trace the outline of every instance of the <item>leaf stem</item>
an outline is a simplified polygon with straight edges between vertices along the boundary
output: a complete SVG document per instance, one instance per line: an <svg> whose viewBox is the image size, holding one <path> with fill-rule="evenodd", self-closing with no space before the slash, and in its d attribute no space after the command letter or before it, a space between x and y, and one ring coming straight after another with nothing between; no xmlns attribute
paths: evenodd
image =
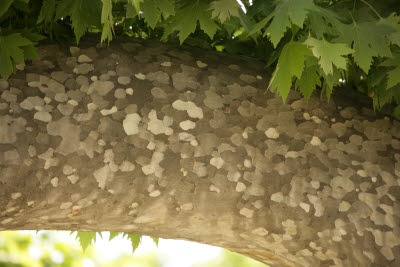
<svg viewBox="0 0 400 267"><path fill-rule="evenodd" d="M352 13L346 8L346 9L349 13L353 21L353 23L357 24L356 23L356 22L354 18Z"/></svg>
<svg viewBox="0 0 400 267"><path fill-rule="evenodd" d="M382 18L378 12L371 6L373 5L371 5L367 2L365 0L361 0L361 2L362 2L368 6L379 18L379 19L383 19Z"/></svg>

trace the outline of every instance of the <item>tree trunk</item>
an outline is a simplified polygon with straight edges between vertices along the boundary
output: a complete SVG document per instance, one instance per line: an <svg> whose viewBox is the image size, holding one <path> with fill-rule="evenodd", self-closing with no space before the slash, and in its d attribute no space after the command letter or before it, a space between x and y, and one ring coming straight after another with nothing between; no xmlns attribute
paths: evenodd
<svg viewBox="0 0 400 267"><path fill-rule="evenodd" d="M39 59L21 68L6 82L0 80L0 230L41 229L92 231L120 231L166 238L184 239L220 246L249 256L272 266L400 266L400 177L400 123L386 118L379 118L370 111L337 106L339 99L333 99L328 103L313 96L307 104L297 92L291 92L285 105L277 94L265 93L267 81L262 75L264 65L251 59L220 55L215 52L173 47L168 45L116 40L108 47L95 47L92 43L69 49L52 44L42 44L38 49Z"/></svg>

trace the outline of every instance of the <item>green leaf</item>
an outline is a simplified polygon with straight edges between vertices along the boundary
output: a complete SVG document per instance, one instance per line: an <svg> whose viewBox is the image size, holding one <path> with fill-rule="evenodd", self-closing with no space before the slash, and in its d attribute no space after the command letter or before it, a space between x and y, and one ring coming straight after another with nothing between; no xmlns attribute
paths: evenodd
<svg viewBox="0 0 400 267"><path fill-rule="evenodd" d="M316 88L316 86L321 86L321 78L318 72L319 68L320 69L318 65L312 65L310 66L306 66L304 69L302 74L300 78L296 80L295 87L300 91L307 101L310 97L312 93Z"/></svg>
<svg viewBox="0 0 400 267"><path fill-rule="evenodd" d="M153 29L160 20L162 15L165 19L174 14L174 3L168 0L147 0L143 2L142 6L143 10L143 14L142 14L147 24Z"/></svg>
<svg viewBox="0 0 400 267"><path fill-rule="evenodd" d="M110 232L110 234L109 241L110 241L120 234L122 233L120 232Z"/></svg>
<svg viewBox="0 0 400 267"><path fill-rule="evenodd" d="M251 35L257 32L258 32L266 26L271 19L275 13L274 11L273 13L272 13L268 16L253 26L253 27L250 31L248 35Z"/></svg>
<svg viewBox="0 0 400 267"><path fill-rule="evenodd" d="M400 46L400 29L399 32L397 32L393 33L388 36L389 41L393 44L397 44L396 45Z"/></svg>
<svg viewBox="0 0 400 267"><path fill-rule="evenodd" d="M391 57L391 52L389 43L385 36L386 35L393 32L394 29L381 21L358 22L354 21L352 24L342 26L341 30L342 34L334 41L345 43L354 49L354 52L353 56L356 63L364 72L368 74L371 65L374 57Z"/></svg>
<svg viewBox="0 0 400 267"><path fill-rule="evenodd" d="M248 32L252 31L251 30L254 26L254 22L252 22L252 21L247 14L246 15L240 7L239 12L239 18L240 22L244 29ZM256 34L249 34L249 36L251 36L253 40L257 42L257 38ZM223 26L225 24L224 22Z"/></svg>
<svg viewBox="0 0 400 267"><path fill-rule="evenodd" d="M247 10L246 14L250 16L250 17L254 17L256 14L260 13L265 16L271 14L274 9L273 3L276 2L273 0L264 0L260 1L253 1L253 3Z"/></svg>
<svg viewBox="0 0 400 267"><path fill-rule="evenodd" d="M139 11L135 8L135 6L129 3L126 6L126 18L133 18L140 15Z"/></svg>
<svg viewBox="0 0 400 267"><path fill-rule="evenodd" d="M375 94L373 97L373 105L374 109L380 109L386 104L390 104L393 102L393 98L398 105L400 102L400 85L387 89L384 87L376 87L375 90Z"/></svg>
<svg viewBox="0 0 400 267"><path fill-rule="evenodd" d="M140 7L141 3L145 0L128 0L128 2L132 5L127 5L130 6L134 7L135 10L137 15L139 15L140 9Z"/></svg>
<svg viewBox="0 0 400 267"><path fill-rule="evenodd" d="M151 0L147 0L143 2L142 6L143 10L143 14L142 14L146 22L150 27L154 29L155 26L160 19L160 13L161 13L157 6L155 1Z"/></svg>
<svg viewBox="0 0 400 267"><path fill-rule="evenodd" d="M308 14L309 24L309 28L312 33L314 33L317 38L320 39L326 34L328 35L335 36L338 34L338 28L343 24L340 17L334 12L328 9L326 9L316 5L315 4Z"/></svg>
<svg viewBox="0 0 400 267"><path fill-rule="evenodd" d="M1 0L0 3L0 17L5 13L14 1L15 0Z"/></svg>
<svg viewBox="0 0 400 267"><path fill-rule="evenodd" d="M181 45L191 32L192 33L196 30L197 22L199 22L201 29L212 39L218 27L214 22L211 17L210 11L207 3L201 0L197 0L177 11L175 16L170 18L167 22L164 33L163 39L165 40L172 32L176 31L180 32L178 34Z"/></svg>
<svg viewBox="0 0 400 267"><path fill-rule="evenodd" d="M155 1L157 4L157 6L159 10L160 10L162 15L164 19L168 18L170 16L175 14L175 10L174 1L166 0L152 0Z"/></svg>
<svg viewBox="0 0 400 267"><path fill-rule="evenodd" d="M157 247L158 247L159 239L158 237L151 237L152 241L153 240Z"/></svg>
<svg viewBox="0 0 400 267"><path fill-rule="evenodd" d="M272 20L266 31L264 35L268 35L275 48L276 48L278 44L286 32L287 28L291 27L291 24L297 25L298 27L303 28L304 19L305 20L310 9L314 7L313 0L280 0L278 4L272 14L262 21L264 27L272 18Z"/></svg>
<svg viewBox="0 0 400 267"><path fill-rule="evenodd" d="M36 51L36 49L33 45L29 45L27 46L21 46L21 48L24 52L24 55L25 59L33 59L38 58Z"/></svg>
<svg viewBox="0 0 400 267"><path fill-rule="evenodd" d="M37 20L37 24L38 24L44 21L46 23L51 23L55 15L56 9L56 5L55 0L44 0L42 4L42 5L39 16Z"/></svg>
<svg viewBox="0 0 400 267"><path fill-rule="evenodd" d="M4 79L8 79L8 78L15 70L16 65L24 62L25 55L24 52L25 50L28 54L28 56L32 56L31 51L28 51L28 45L33 47L33 43L28 39L24 37L19 33L15 33L5 36L0 36L0 74Z"/></svg>
<svg viewBox="0 0 400 267"><path fill-rule="evenodd" d="M239 17L239 11L240 7L236 0L219 0L211 3L210 8L212 10L212 18L217 18L223 23L230 17L232 16Z"/></svg>
<svg viewBox="0 0 400 267"><path fill-rule="evenodd" d="M101 1L97 0L63 0L57 5L56 12L56 20L70 16L76 39L77 43L79 43L79 41L89 28L95 26L101 28L101 20L102 6Z"/></svg>
<svg viewBox="0 0 400 267"><path fill-rule="evenodd" d="M131 241L132 248L132 252L133 254L138 247L141 241L141 237L142 237L141 235L131 234L123 233L123 237L127 236L129 241Z"/></svg>
<svg viewBox="0 0 400 267"><path fill-rule="evenodd" d="M338 32L338 28L340 28L344 25L342 21L345 20L335 12L329 9L316 5L314 5L309 11L308 15L309 23L310 23L309 27L311 32L314 33L317 39L320 39L326 34L334 36L337 36Z"/></svg>
<svg viewBox="0 0 400 267"><path fill-rule="evenodd" d="M285 101L289 92L292 82L292 77L294 76L300 79L304 68L305 56L312 56L311 51L303 44L296 42L291 41L284 46L281 54L279 58L278 63L274 72L268 88L271 88L273 92L276 90L282 98L284 102Z"/></svg>
<svg viewBox="0 0 400 267"><path fill-rule="evenodd" d="M28 29L22 29L24 30L20 30L21 35L26 38L27 38L33 42L37 42L46 38L46 37L37 33L35 33Z"/></svg>
<svg viewBox="0 0 400 267"><path fill-rule="evenodd" d="M392 115L394 117L396 117L400 115L400 105L397 105L395 109L393 110Z"/></svg>
<svg viewBox="0 0 400 267"><path fill-rule="evenodd" d="M112 5L112 0L102 0L103 4L101 16L101 22L103 26L101 37L101 43L106 40L106 39L110 41L112 39L113 25Z"/></svg>
<svg viewBox="0 0 400 267"><path fill-rule="evenodd" d="M340 83L339 79L343 76L342 72L338 70L334 65L332 73L328 74L324 74L326 73L322 70L319 71L320 77L321 75L324 79L324 82L322 87L323 89L321 93L321 95L324 91L329 102L329 100L331 95L334 87L340 84Z"/></svg>
<svg viewBox="0 0 400 267"><path fill-rule="evenodd" d="M387 72L388 76L387 85L387 89L391 88L400 83L400 53L395 53L397 54L394 54L393 58L388 59L381 64L379 65L389 67L393 67L395 68Z"/></svg>
<svg viewBox="0 0 400 267"><path fill-rule="evenodd" d="M83 250L83 252L85 252L88 246L92 244L92 241L96 242L96 234L98 233L100 236L101 238L101 232L90 232L78 231L77 234L76 238L79 242ZM71 236L73 233L75 232L71 232Z"/></svg>
<svg viewBox="0 0 400 267"><path fill-rule="evenodd" d="M399 63L396 68L388 72L388 77L387 88L390 88L400 83L400 63Z"/></svg>
<svg viewBox="0 0 400 267"><path fill-rule="evenodd" d="M395 45L400 46L400 16L399 16L394 13L393 13L388 16L388 17L380 19L379 23L383 24L393 29L393 32L392 32L386 35L390 43Z"/></svg>
<svg viewBox="0 0 400 267"><path fill-rule="evenodd" d="M25 13L30 13L30 9L28 5L28 4L30 0L14 0L12 4L13 9L16 10L21 11Z"/></svg>
<svg viewBox="0 0 400 267"><path fill-rule="evenodd" d="M350 54L355 51L351 49L345 44L337 43L330 43L324 39L320 40L310 37L305 41L306 45L312 48L312 52L317 59L319 59L319 64L323 70L327 75L333 72L333 66L334 64L337 68L346 69L346 65L347 61L344 56Z"/></svg>

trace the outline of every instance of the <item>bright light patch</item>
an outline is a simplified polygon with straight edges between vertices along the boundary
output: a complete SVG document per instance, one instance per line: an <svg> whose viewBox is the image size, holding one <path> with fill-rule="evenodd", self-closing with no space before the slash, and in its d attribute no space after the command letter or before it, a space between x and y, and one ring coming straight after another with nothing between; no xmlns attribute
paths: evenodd
<svg viewBox="0 0 400 267"><path fill-rule="evenodd" d="M40 247L34 245L30 245L28 248L28 252L29 256L33 259L38 260L40 259L43 253L41 249L42 248L38 248Z"/></svg>
<svg viewBox="0 0 400 267"><path fill-rule="evenodd" d="M244 13L248 12L247 11L243 3L239 0L237 0L237 2L241 7Z"/></svg>
<svg viewBox="0 0 400 267"><path fill-rule="evenodd" d="M90 259L88 258L84 258L82 261L82 267L96 267L95 263Z"/></svg>
<svg viewBox="0 0 400 267"><path fill-rule="evenodd" d="M221 252L222 248L212 246L198 243L181 240L172 240L162 239L159 244L159 248L163 265L163 267L188 267L198 263L206 262L218 256Z"/></svg>
<svg viewBox="0 0 400 267"><path fill-rule="evenodd" d="M63 263L65 259L64 260L64 255L59 250L55 250L51 252L50 257L52 261L58 264L59 264Z"/></svg>

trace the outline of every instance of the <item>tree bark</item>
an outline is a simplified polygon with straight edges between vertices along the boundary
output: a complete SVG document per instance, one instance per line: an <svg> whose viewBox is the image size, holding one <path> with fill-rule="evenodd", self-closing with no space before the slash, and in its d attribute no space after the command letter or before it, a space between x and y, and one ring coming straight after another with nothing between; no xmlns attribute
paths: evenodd
<svg viewBox="0 0 400 267"><path fill-rule="evenodd" d="M306 103L297 92L291 92L285 105L277 94L265 93L267 81L263 74L263 64L252 59L229 56L217 53L150 43L116 40L108 47L101 47L89 42L78 48L67 48L52 44L41 44L38 51L39 59L18 70L8 81L0 81L0 230L42 229L92 231L120 231L166 238L185 239L224 247L249 256L272 266L400 266L400 177L400 122L374 115L370 110L337 106L339 99L333 99L328 103L314 96Z"/></svg>

